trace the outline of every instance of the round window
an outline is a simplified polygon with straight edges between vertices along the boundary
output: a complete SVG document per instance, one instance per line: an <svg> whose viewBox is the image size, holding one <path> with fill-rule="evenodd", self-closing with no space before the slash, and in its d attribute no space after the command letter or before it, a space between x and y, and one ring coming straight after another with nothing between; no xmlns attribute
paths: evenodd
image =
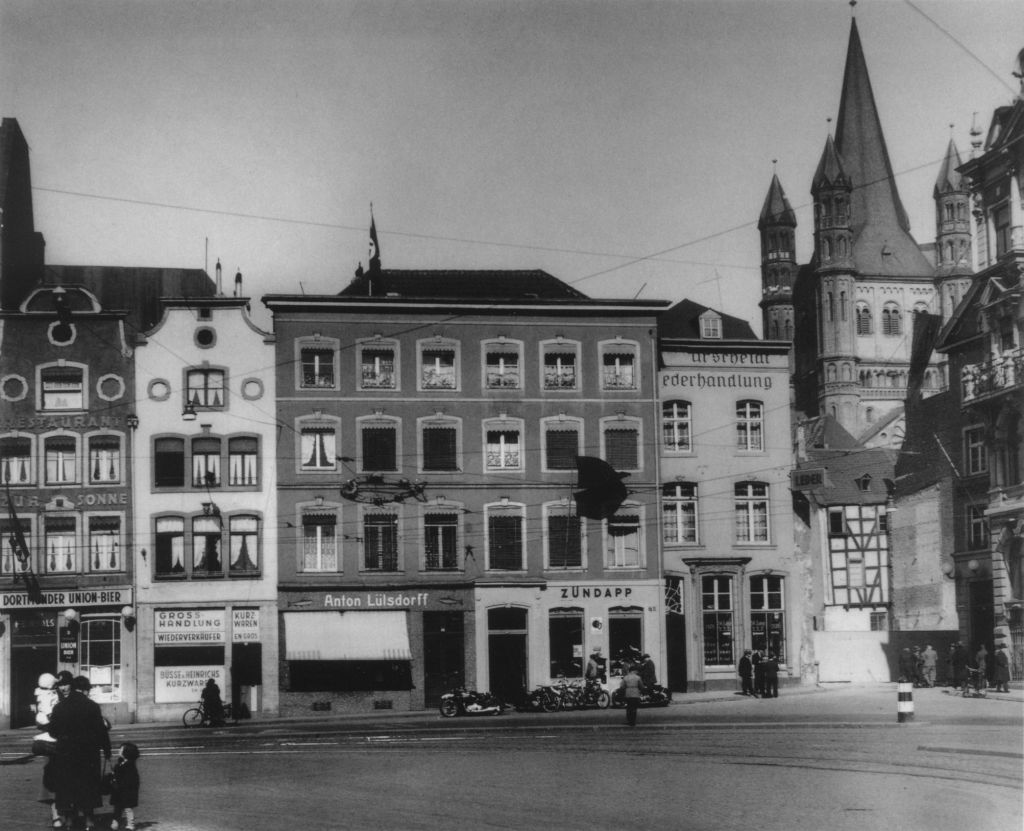
<svg viewBox="0 0 1024 831"><path fill-rule="evenodd" d="M150 382L148 389L149 398L155 401L166 401L170 396L172 390L168 381L161 379L157 379Z"/></svg>
<svg viewBox="0 0 1024 831"><path fill-rule="evenodd" d="M48 338L53 345L60 346L69 346L76 340L76 330L73 324L58 321L51 323L48 329Z"/></svg>
<svg viewBox="0 0 1024 831"><path fill-rule="evenodd" d="M206 327L196 329L195 336L195 343L200 347L205 348L209 348L215 345L216 341L216 334L214 329Z"/></svg>
<svg viewBox="0 0 1024 831"><path fill-rule="evenodd" d="M0 379L0 397L8 401L18 401L22 400L26 397L28 389L28 383L24 377L17 375L9 375Z"/></svg>
<svg viewBox="0 0 1024 831"><path fill-rule="evenodd" d="M108 374L99 378L97 382L97 393L103 400L112 401L119 399L125 394L125 383L122 378L114 374Z"/></svg>

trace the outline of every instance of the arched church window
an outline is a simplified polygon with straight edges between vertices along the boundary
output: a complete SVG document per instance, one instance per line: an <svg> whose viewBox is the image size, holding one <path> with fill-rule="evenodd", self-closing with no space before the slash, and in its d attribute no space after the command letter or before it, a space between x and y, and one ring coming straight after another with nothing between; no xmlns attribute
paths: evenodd
<svg viewBox="0 0 1024 831"><path fill-rule="evenodd" d="M872 324L870 307L865 302L859 302L855 310L856 326L856 333L859 335L870 335L872 332Z"/></svg>
<svg viewBox="0 0 1024 831"><path fill-rule="evenodd" d="M901 315L899 306L895 303L886 303L882 311L882 331L883 335L894 336L902 335Z"/></svg>
<svg viewBox="0 0 1024 831"><path fill-rule="evenodd" d="M840 319L845 322L847 319L847 299L845 290L844 292L840 292Z"/></svg>
<svg viewBox="0 0 1024 831"><path fill-rule="evenodd" d="M821 240L822 258L826 262L831 260L831 242L829 238L825 237Z"/></svg>
<svg viewBox="0 0 1024 831"><path fill-rule="evenodd" d="M830 291L827 295L827 318L829 322L833 322L835 319L835 305L834 296Z"/></svg>

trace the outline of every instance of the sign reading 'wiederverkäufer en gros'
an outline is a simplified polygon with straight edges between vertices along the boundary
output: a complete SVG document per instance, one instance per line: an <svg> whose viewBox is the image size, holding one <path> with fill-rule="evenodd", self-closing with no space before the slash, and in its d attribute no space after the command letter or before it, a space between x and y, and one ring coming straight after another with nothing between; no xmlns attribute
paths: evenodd
<svg viewBox="0 0 1024 831"><path fill-rule="evenodd" d="M86 589L78 590L55 590L43 591L40 597L32 600L26 592L8 592L0 593L0 612L18 609L33 609L53 607L74 608L83 607L132 605L133 599L133 592L131 588L104 588L93 590Z"/></svg>

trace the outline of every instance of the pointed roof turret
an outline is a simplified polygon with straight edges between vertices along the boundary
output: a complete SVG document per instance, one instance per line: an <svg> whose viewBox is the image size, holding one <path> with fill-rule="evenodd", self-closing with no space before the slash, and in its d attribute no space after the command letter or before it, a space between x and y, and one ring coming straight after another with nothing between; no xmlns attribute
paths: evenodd
<svg viewBox="0 0 1024 831"><path fill-rule="evenodd" d="M774 173L759 219L758 228L763 229L769 225L781 225L796 227L797 223L795 214L784 192L777 175Z"/></svg>
<svg viewBox="0 0 1024 831"><path fill-rule="evenodd" d="M954 142L951 137L932 195L937 198L940 194L952 192L966 191L967 187L964 177L957 169L961 166L962 162Z"/></svg>
<svg viewBox="0 0 1024 831"><path fill-rule="evenodd" d="M851 27L836 133L835 143L853 187L851 199L851 222L854 235L854 258L860 273L890 276L918 276L931 274L932 268L909 233L909 221L898 192L868 74L855 18Z"/></svg>
<svg viewBox="0 0 1024 831"><path fill-rule="evenodd" d="M832 136L829 135L812 182L812 193L816 193L820 188L837 186L850 187L850 180L845 171L843 163Z"/></svg>

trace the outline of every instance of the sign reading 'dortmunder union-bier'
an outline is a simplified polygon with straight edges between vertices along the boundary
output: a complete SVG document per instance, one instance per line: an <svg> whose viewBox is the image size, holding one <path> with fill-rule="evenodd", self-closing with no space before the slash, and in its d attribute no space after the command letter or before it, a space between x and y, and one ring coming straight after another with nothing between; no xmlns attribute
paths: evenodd
<svg viewBox="0 0 1024 831"><path fill-rule="evenodd" d="M131 605L133 601L133 593L131 588L104 588L93 590L88 589L76 590L57 590L43 591L40 597L32 600L26 592L8 592L0 593L0 610L57 607L88 607L113 605L118 606Z"/></svg>

